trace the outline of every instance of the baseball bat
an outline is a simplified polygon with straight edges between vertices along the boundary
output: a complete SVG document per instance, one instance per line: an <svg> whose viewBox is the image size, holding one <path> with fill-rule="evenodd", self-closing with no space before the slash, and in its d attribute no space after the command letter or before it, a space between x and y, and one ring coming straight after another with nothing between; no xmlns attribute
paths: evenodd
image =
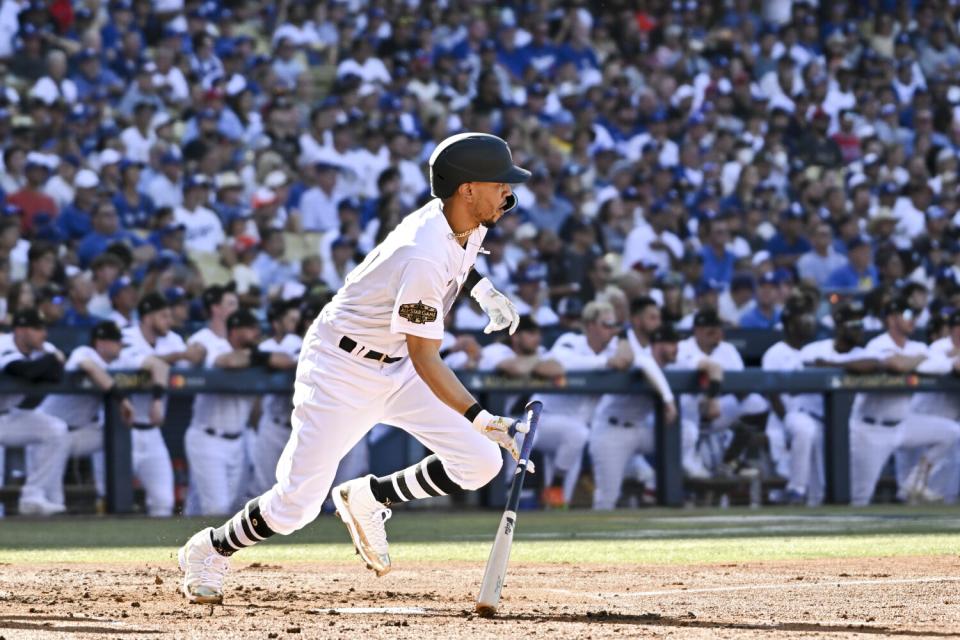
<svg viewBox="0 0 960 640"><path fill-rule="evenodd" d="M520 452L520 457L512 481L506 508L502 516L485 570L475 610L481 616L489 617L496 613L506 573L516 522L518 505L537 426L543 406L541 402L536 401L526 404L526 419L529 429L525 435Z"/></svg>

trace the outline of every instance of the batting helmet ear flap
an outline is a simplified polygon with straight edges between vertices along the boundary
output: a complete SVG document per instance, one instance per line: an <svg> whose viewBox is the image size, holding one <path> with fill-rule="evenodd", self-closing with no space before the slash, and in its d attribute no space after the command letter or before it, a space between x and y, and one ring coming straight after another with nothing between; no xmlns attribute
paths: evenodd
<svg viewBox="0 0 960 640"><path fill-rule="evenodd" d="M504 208L504 212L505 214L510 212L518 206L518 200L515 194L511 193L506 199L506 205Z"/></svg>

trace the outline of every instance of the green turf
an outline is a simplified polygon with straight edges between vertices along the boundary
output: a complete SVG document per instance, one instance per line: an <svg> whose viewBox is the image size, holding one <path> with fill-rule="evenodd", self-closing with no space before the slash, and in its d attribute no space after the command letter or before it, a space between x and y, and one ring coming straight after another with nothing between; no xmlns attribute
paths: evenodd
<svg viewBox="0 0 960 640"><path fill-rule="evenodd" d="M688 563L733 562L812 558L955 554L960 545L960 511L954 508L918 509L888 507L871 509L827 508L812 510L635 510L599 514L583 511L561 513L521 512L512 556L516 561L559 563ZM47 521L10 518L0 521L0 562L60 563L75 562L172 562L177 546L202 525L219 523L208 519L68 518ZM485 561L499 515L493 512L415 512L398 510L388 527L395 561ZM279 562L313 562L352 561L353 553L341 524L328 515L293 536L277 538L237 556L242 561Z"/></svg>

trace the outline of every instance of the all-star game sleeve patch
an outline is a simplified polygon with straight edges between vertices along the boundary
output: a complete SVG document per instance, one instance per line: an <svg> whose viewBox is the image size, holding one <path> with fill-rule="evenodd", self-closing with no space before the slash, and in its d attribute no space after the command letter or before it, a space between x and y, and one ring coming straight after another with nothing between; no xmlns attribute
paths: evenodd
<svg viewBox="0 0 960 640"><path fill-rule="evenodd" d="M416 303L399 305L398 315L412 323L417 324L423 324L435 321L438 316L438 312L436 308L425 304L421 300Z"/></svg>

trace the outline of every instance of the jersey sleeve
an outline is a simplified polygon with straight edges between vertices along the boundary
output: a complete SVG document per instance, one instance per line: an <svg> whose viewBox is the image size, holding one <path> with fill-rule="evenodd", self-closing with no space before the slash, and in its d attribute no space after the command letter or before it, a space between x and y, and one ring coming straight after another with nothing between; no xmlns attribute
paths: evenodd
<svg viewBox="0 0 960 640"><path fill-rule="evenodd" d="M408 334L428 339L442 340L444 332L443 311L443 299L445 290L441 268L428 260L410 259L403 269L391 318L390 332L400 334Z"/></svg>
<svg viewBox="0 0 960 640"><path fill-rule="evenodd" d="M550 352L550 356L560 362L566 370L593 370L606 368L608 357L603 351L601 354L583 353L577 349L577 336L573 334L565 334L559 337Z"/></svg>

